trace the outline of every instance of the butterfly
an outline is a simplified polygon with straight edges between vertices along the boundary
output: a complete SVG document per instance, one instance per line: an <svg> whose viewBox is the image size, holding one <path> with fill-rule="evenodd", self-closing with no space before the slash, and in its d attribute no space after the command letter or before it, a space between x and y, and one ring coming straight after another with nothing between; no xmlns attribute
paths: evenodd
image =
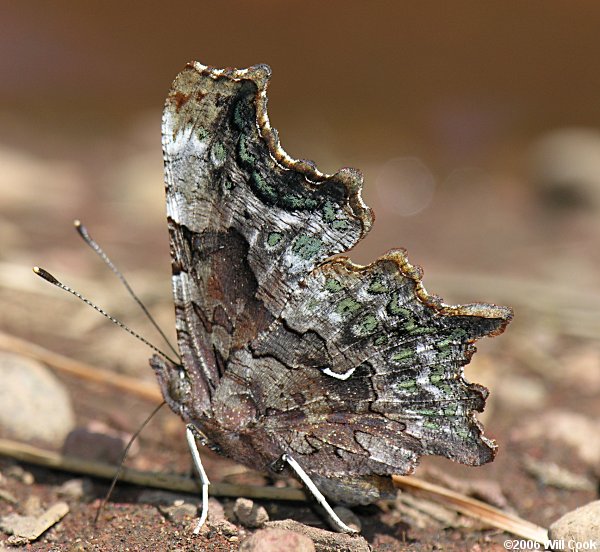
<svg viewBox="0 0 600 552"><path fill-rule="evenodd" d="M166 402L213 449L232 460L264 472L277 472L279 458L293 458L320 492L336 502L350 505L371 503L392 490L388 475L412 473L422 455L440 455L471 466L492 461L497 445L485 437L474 413L483 410L488 389L465 380L462 369L476 349L472 345L479 338L500 334L512 318L512 309L489 304L447 305L424 289L421 269L409 263L405 249L393 250L364 267L341 255L358 243L372 227L373 215L361 198L362 173L345 167L333 175L322 174L311 161L292 159L282 148L267 115L267 86L271 73L269 66L257 65L244 70L211 68L193 61L176 78L166 100L162 124L162 136L177 338L182 363L178 364L156 355L150 359Z"/></svg>

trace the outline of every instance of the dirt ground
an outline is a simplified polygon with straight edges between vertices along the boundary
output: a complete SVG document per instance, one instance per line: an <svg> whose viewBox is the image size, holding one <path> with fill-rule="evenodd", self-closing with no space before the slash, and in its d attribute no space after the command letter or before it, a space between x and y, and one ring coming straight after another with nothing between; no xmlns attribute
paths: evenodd
<svg viewBox="0 0 600 552"><path fill-rule="evenodd" d="M438 86L421 77L408 100L380 84L377 91L340 87L322 67L325 108L317 86L294 96L300 85L296 75L287 74L279 89L275 70L272 104L283 147L299 157L312 157L328 172L349 164L365 170L365 200L378 217L371 235L350 254L353 260L366 264L393 247L407 247L410 261L425 268L425 286L451 303L483 301L512 306L516 315L504 335L478 343L478 352L466 369L467 379L488 386L491 395L480 419L500 449L494 462L477 468L461 466L442 458L424 458L415 476L479 499L545 528L568 511L599 498L600 490L600 145L596 82L587 82L587 66L567 65L572 82L559 90L562 76L543 89L509 89L524 103L504 109L501 96L477 91L461 72L462 46L452 59L462 84L454 96L452 69L443 72L442 99L432 107L419 95L426 83L430 100ZM69 295L34 277L31 266L42 266L161 348L162 341L115 278L80 240L70 224L80 218L115 261L171 340L175 336L163 191L159 120L168 79L139 100L143 108L123 116L147 81L126 80L124 53L120 90L104 93L95 80L94 95L68 99L66 86L54 95L16 92L0 109L5 121L0 132L0 331L64 356L154 386L148 348ZM0 456L0 519L13 513L36 515L63 501L69 512L24 550L234 550L257 529L245 527L233 513L236 497L216 497L207 526L198 537L192 534L198 494L158 494L151 488L119 482L96 527L92 522L109 481ZM503 542L512 536L406 491L393 500L353 510L372 550L504 550ZM126 439L137 430L157 403L109 385L91 382L51 367L74 414L69 451L114 464ZM159 473L191 474L191 464L182 422L165 407L145 428L126 461L128 467ZM206 451L201 452L211 482L299 487L295 481L275 482ZM310 503L256 499L272 521L291 519L316 528L328 528L322 514ZM528 76L530 64L517 55L499 64L478 60L497 75L490 88L521 86L513 73ZM75 29L87 55L110 64L110 50L93 49L83 32L96 24L84 19ZM42 426L38 437L19 439L47 451L62 452L65 440L44 439ZM161 69L173 76L193 53L186 48L182 59L161 58ZM410 59L430 75L429 55L415 46ZM14 37L34 24L13 12ZM19 440L11 423L0 424L0 438ZM252 52L261 62L274 48L267 40ZM537 41L533 32L514 35L524 49ZM393 61L371 57L377 74ZM0 531L0 550L14 541L6 531ZM402 104L389 117L376 106ZM480 111L463 111L481 93ZM23 390L22 400L34 405L37 398ZM66 70L54 81L67 84L71 74ZM142 57L145 29L136 43ZM356 110L356 127L345 120ZM517 124L518 113L534 113ZM586 89L596 107L578 92ZM277 59L283 74L290 63ZM511 30L511 14L502 19Z"/></svg>

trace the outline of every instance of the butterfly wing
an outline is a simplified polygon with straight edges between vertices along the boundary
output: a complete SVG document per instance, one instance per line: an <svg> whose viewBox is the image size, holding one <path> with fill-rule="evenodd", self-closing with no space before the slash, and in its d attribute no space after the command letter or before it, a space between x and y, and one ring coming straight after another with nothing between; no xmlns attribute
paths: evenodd
<svg viewBox="0 0 600 552"><path fill-rule="evenodd" d="M472 355L474 340L501 332L512 316L510 309L483 304L452 307L429 295L422 286L420 270L409 264L403 251L392 252L366 267L358 267L345 258L329 258L354 246L370 228L373 216L360 197L362 181L359 173L347 168L332 176L323 175L309 162L292 160L281 148L266 115L266 86L270 71L263 65L240 71L210 69L196 63L188 66L176 79L166 103L163 122L163 142L178 340L183 362L181 368L155 357L152 361L168 403L187 421L195 423L222 453L244 464L264 470L284 452L291 453L327 494L350 503L376 499L381 482L372 477L411 472L422 454L439 454L469 464L479 464L493 459L495 444L483 437L474 413L482 410L488 390L465 380L461 371Z"/></svg>
<svg viewBox="0 0 600 552"><path fill-rule="evenodd" d="M370 476L412 472L420 456L430 454L440 455L475 466L492 460L496 445L484 437L474 413L483 409L488 390L464 380L463 368L475 350L472 343L483 336L501 333L513 314L508 308L482 304L452 307L427 294L420 281L420 271L408 263L404 251L392 251L368 267L359 267L342 257L315 268L267 332L262 333L245 350L234 353L225 385L217 392L215 409L220 417L227 420L237 399L257 422L252 429L259 442L252 446L260 451L263 439L273 444L264 460L278 451L292 454L327 494L347 503L365 500L365 487L356 489L356 481ZM355 480L348 483L350 472Z"/></svg>
<svg viewBox="0 0 600 552"><path fill-rule="evenodd" d="M172 374L161 379L183 378L194 391L194 404L189 406L188 419L211 415L211 401L232 352L243 347L271 324L310 271L327 257L351 248L371 227L371 212L360 199L361 175L348 168L331 177L322 174L309 162L291 160L279 146L277 135L270 127L266 112L266 85L271 69L263 65L244 70L215 70L194 62L178 75L167 98L163 118L163 147L177 333L184 371L171 370Z"/></svg>

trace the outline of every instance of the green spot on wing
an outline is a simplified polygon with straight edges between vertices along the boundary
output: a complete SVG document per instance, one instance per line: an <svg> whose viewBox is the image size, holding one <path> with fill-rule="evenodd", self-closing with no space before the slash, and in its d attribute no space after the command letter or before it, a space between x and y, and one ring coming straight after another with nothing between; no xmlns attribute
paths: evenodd
<svg viewBox="0 0 600 552"><path fill-rule="evenodd" d="M431 421L427 421L423 423L423 427L429 429L435 430L439 429L440 425L436 423Z"/></svg>
<svg viewBox="0 0 600 552"><path fill-rule="evenodd" d="M432 416L436 415L436 411L429 409L418 409L420 410L415 410L414 413L417 414L424 416Z"/></svg>
<svg viewBox="0 0 600 552"><path fill-rule="evenodd" d="M325 286L324 286L327 291L334 292L338 292L342 290L343 289L343 285L337 280L332 278L328 278L325 283Z"/></svg>
<svg viewBox="0 0 600 552"><path fill-rule="evenodd" d="M406 316L410 316L408 309L402 307L399 302L399 297L397 292L392 292L392 298L388 304L387 309L390 314L398 316L399 315Z"/></svg>
<svg viewBox="0 0 600 552"><path fill-rule="evenodd" d="M345 298L337 304L336 310L338 314L350 314L354 313L359 310L361 306L358 302L351 298Z"/></svg>
<svg viewBox="0 0 600 552"><path fill-rule="evenodd" d="M414 351L411 349L402 349L392 355L391 358L392 361L398 362L414 356Z"/></svg>
<svg viewBox="0 0 600 552"><path fill-rule="evenodd" d="M259 173L255 171L251 176L251 182L254 188L259 196L260 197L272 202L275 202L277 198L277 194L275 190Z"/></svg>
<svg viewBox="0 0 600 552"><path fill-rule="evenodd" d="M365 334L369 334L376 330L379 324L377 318L373 315L368 315L359 323L359 333Z"/></svg>
<svg viewBox="0 0 600 552"><path fill-rule="evenodd" d="M247 146L246 136L242 134L239 139L238 146L238 155L241 161L246 164L252 166L256 165L256 160L253 154L249 150Z"/></svg>
<svg viewBox="0 0 600 552"><path fill-rule="evenodd" d="M455 416L457 411L457 407L456 405L452 405L450 406L445 408L444 411L444 415L449 416Z"/></svg>
<svg viewBox="0 0 600 552"><path fill-rule="evenodd" d="M387 343L388 342L388 338L386 335L383 335L379 336L374 340L374 344L377 346L383 345Z"/></svg>
<svg viewBox="0 0 600 552"><path fill-rule="evenodd" d="M325 221L326 222L330 223L334 221L336 217L336 213L334 209L333 204L328 200L325 204L323 208L323 217Z"/></svg>
<svg viewBox="0 0 600 552"><path fill-rule="evenodd" d="M213 146L212 149L212 153L215 159L218 161L222 163L225 159L226 155L224 146L220 142L216 142Z"/></svg>
<svg viewBox="0 0 600 552"><path fill-rule="evenodd" d="M378 294L380 293L384 293L388 291L388 287L385 285L383 280L381 279L374 279L368 289L369 292ZM397 302L397 297L396 300Z"/></svg>
<svg viewBox="0 0 600 552"><path fill-rule="evenodd" d="M332 224L332 228L336 230L344 230L349 228L349 224L348 221L344 220L335 220Z"/></svg>
<svg viewBox="0 0 600 552"><path fill-rule="evenodd" d="M323 244L322 240L306 234L300 234L293 243L292 247L292 251L303 259L306 260L310 260L318 254Z"/></svg>
<svg viewBox="0 0 600 552"><path fill-rule="evenodd" d="M283 234L279 232L271 232L268 236L267 241L267 245L271 247L273 247L280 243L283 237Z"/></svg>
<svg viewBox="0 0 600 552"><path fill-rule="evenodd" d="M437 349L441 349L449 347L453 342L459 341L466 337L467 335L466 331L462 328L458 328L453 330L449 336L437 343Z"/></svg>
<svg viewBox="0 0 600 552"><path fill-rule="evenodd" d="M294 194L290 194L282 197L281 202L282 206L289 209L293 209L297 210L301 209L308 210L314 210L318 204L316 200L304 197Z"/></svg>

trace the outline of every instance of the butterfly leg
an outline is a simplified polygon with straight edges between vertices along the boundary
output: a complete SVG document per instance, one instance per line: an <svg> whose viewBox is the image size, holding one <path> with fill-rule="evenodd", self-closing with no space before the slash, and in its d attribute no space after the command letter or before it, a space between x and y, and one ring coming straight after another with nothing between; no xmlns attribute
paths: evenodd
<svg viewBox="0 0 600 552"><path fill-rule="evenodd" d="M281 461L287 463L310 492L316 500L325 510L329 516L332 523L340 532L349 533L356 533L357 531L346 525L338 516L329 504L324 496L319 490L315 484L293 457L286 453L281 456Z"/></svg>
<svg viewBox="0 0 600 552"><path fill-rule="evenodd" d="M191 423L186 426L186 436L189 448L192 456L193 462L200 479L202 495L202 509L200 518L194 530L194 534L198 534L206 521L208 513L208 488L210 483L202 464L196 441L197 436L201 438L203 437Z"/></svg>

